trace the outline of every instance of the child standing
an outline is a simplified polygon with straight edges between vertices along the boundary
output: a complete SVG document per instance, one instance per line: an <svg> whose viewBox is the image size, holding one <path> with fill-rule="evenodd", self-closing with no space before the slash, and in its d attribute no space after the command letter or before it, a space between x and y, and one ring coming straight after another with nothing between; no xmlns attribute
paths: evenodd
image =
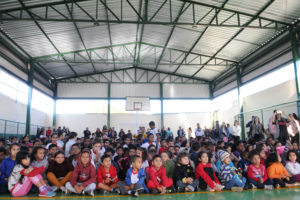
<svg viewBox="0 0 300 200"><path fill-rule="evenodd" d="M142 192L145 190L147 193L149 192L147 187L144 182L146 176L145 171L142 167L141 169L142 163L142 158L136 155L132 155L134 156L131 156L131 163L132 167L128 169L127 173L126 174L125 182L119 182L119 186L118 184L119 189L119 193L124 195L125 194L130 194L135 197L136 197Z"/></svg>
<svg viewBox="0 0 300 200"><path fill-rule="evenodd" d="M260 156L258 152L254 151L252 151L249 156L252 164L250 164L247 171L248 179L249 183L252 184L252 188L265 189L269 190L273 189L273 181L272 181L268 179L267 172L265 166L260 163Z"/></svg>
<svg viewBox="0 0 300 200"><path fill-rule="evenodd" d="M230 155L228 152L224 151L223 151L219 154L220 156L220 158L223 164L222 164L220 172L221 172L220 175L221 182L226 186L224 187L228 190L237 191L242 191L244 186L245 186L246 180L244 177L240 176L239 175L236 168L234 166L232 167L230 166L231 158L230 160Z"/></svg>
<svg viewBox="0 0 300 200"><path fill-rule="evenodd" d="M55 160L51 161L48 168L46 172L47 173L47 177L49 181L49 182L58 187L61 191L66 192L66 190L64 186L70 179L72 172L74 168L72 164L66 159L65 158L64 152L60 151L58 151L55 155Z"/></svg>
<svg viewBox="0 0 300 200"><path fill-rule="evenodd" d="M189 160L188 155L186 152L182 152L178 154L176 163L174 171L173 179L175 184L178 188L178 191L181 192L194 192L199 183L197 179L195 179L195 176Z"/></svg>
<svg viewBox="0 0 300 200"><path fill-rule="evenodd" d="M288 153L286 158L287 162L285 167L290 175L294 178L296 182L300 183L300 164L297 162L298 158L296 151L292 150L291 149Z"/></svg>
<svg viewBox="0 0 300 200"><path fill-rule="evenodd" d="M195 172L197 180L199 181L199 187L204 190L207 190L212 192L216 191L218 192L220 191L225 187L221 185L210 163L211 159L211 157L207 152L201 151L198 155L200 163L199 164L196 169L196 172Z"/></svg>
<svg viewBox="0 0 300 200"><path fill-rule="evenodd" d="M276 153L278 152L270 152L266 160L267 172L269 178L274 180L273 181L273 182L276 188L285 187L293 187L295 182L293 178L291 178L289 174L282 164L281 161L281 157Z"/></svg>
<svg viewBox="0 0 300 200"><path fill-rule="evenodd" d="M17 153L16 158L16 166L14 167L12 172L8 180L8 187L13 197L19 197L27 195L31 188L33 184L37 186L39 188L40 192L39 196L42 197L52 197L56 195L53 191L57 188L50 188L47 184L46 186L45 182L40 174L44 171L44 167L37 168L33 167L30 167L30 162L29 155L27 151L21 151Z"/></svg>
<svg viewBox="0 0 300 200"><path fill-rule="evenodd" d="M4 194L9 192L8 189L8 178L11 172L16 164L16 156L19 151L20 151L20 147L19 144L15 143L10 145L10 157L7 158L2 161L0 169L1 176L0 177L0 194Z"/></svg>
<svg viewBox="0 0 300 200"><path fill-rule="evenodd" d="M117 188L119 180L117 174L117 172L114 166L112 166L111 159L111 157L110 156L105 154L101 159L101 165L98 169L97 176L97 188L105 191L104 192L104 193L109 192L115 192L113 191Z"/></svg>
<svg viewBox="0 0 300 200"><path fill-rule="evenodd" d="M71 192L79 194L84 194L86 193L90 195L90 196L94 196L94 191L96 188L96 183L95 185L96 179L96 170L95 168L91 162L92 158L89 150L83 150L78 159L77 165L74 170L71 176L70 181L71 182L67 182L66 187L66 193L67 195L70 191Z"/></svg>
<svg viewBox="0 0 300 200"><path fill-rule="evenodd" d="M152 164L154 164L150 167L149 172L149 179L147 183L148 189L151 190L151 193L156 194L161 193L159 194L164 194L166 193L168 188L171 188L172 184L173 186L173 181L172 179L167 177L165 168L162 165L162 160L160 156L158 155L157 155L153 157Z"/></svg>

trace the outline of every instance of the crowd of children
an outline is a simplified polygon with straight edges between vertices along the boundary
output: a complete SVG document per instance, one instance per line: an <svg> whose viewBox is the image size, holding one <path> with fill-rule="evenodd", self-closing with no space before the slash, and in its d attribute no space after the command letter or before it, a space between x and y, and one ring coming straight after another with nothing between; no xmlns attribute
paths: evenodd
<svg viewBox="0 0 300 200"><path fill-rule="evenodd" d="M25 136L19 140L13 137L10 141L0 140L0 194L10 194L15 197L26 196L29 192L38 193L42 197L54 197L58 191L68 194L88 195L93 196L97 192L104 194L111 193L118 193L124 195L131 195L135 197L142 193L163 194L177 192L191 192L202 190L213 192L219 192L223 190L241 191L245 189L261 189L272 190L273 188L298 186L300 179L299 148L297 142L291 144L288 139L284 144L271 137L262 137L259 141L250 139L243 142L238 136L229 135L224 142L224 137L212 137L206 134L200 134L196 137L186 138L183 133L174 138L171 134L162 134L155 127L155 122L150 122L148 132L142 126L137 135L127 134L109 134L107 128L101 131L97 128L97 134L90 134L85 130L85 137L79 139L76 132L63 131L62 129L54 130L52 134L48 134L49 137L33 138Z"/></svg>

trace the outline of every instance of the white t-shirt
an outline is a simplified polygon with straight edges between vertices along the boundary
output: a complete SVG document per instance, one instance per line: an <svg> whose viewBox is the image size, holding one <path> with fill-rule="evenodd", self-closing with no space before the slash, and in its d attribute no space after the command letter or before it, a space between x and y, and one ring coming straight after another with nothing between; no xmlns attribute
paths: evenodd
<svg viewBox="0 0 300 200"><path fill-rule="evenodd" d="M232 126L232 135L237 136L241 136L241 128L238 124L237 128L236 126Z"/></svg>
<svg viewBox="0 0 300 200"><path fill-rule="evenodd" d="M195 130L195 133L196 137L204 136L204 132L203 129L200 129L200 131L197 127Z"/></svg>
<svg viewBox="0 0 300 200"><path fill-rule="evenodd" d="M131 175L131 184L135 184L139 181L138 174L139 173L134 174L133 172Z"/></svg>
<svg viewBox="0 0 300 200"><path fill-rule="evenodd" d="M62 146L58 141L56 145L61 148L63 148L63 144ZM49 146L53 143L49 143L46 145L46 149L49 149Z"/></svg>
<svg viewBox="0 0 300 200"><path fill-rule="evenodd" d="M68 157L70 156L70 152L72 145L76 143L76 139L71 139L66 143L65 148L65 156Z"/></svg>
<svg viewBox="0 0 300 200"><path fill-rule="evenodd" d="M92 159L91 163L93 164L96 169L101 165L101 158L105 153L105 149L103 146L100 150L101 155L100 156L97 162L95 164L95 161L94 161L97 155L92 151L94 150L91 150L92 154L91 152Z"/></svg>
<svg viewBox="0 0 300 200"><path fill-rule="evenodd" d="M150 133L154 135L154 141L158 140L157 139L157 136L155 135L159 132L158 131L155 127L154 129L150 129Z"/></svg>
<svg viewBox="0 0 300 200"><path fill-rule="evenodd" d="M144 143L141 147L146 149L147 151L148 149L148 148L150 145L148 142L146 143ZM153 142L152 144L155 146L156 146L156 143Z"/></svg>

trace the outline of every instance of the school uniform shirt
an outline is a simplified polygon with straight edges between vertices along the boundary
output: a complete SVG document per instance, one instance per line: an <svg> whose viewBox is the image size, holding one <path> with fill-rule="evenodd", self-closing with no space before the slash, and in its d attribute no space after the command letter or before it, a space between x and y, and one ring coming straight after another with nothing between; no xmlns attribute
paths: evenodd
<svg viewBox="0 0 300 200"><path fill-rule="evenodd" d="M248 168L247 173L248 178L250 178L258 182L260 178L263 178L264 179L264 183L268 178L267 173L265 166L260 164L258 168L256 167L252 164L250 164Z"/></svg>
<svg viewBox="0 0 300 200"><path fill-rule="evenodd" d="M111 165L109 170L108 173L102 165L98 168L97 175L97 183L101 183L108 184L108 185L113 184L119 182L118 175L117 177L117 172L115 167ZM104 181L108 178L114 179L113 180L113 182L107 183Z"/></svg>
<svg viewBox="0 0 300 200"><path fill-rule="evenodd" d="M198 165L195 172L196 178L197 179L199 180L199 185L206 185L202 183L204 182L211 188L215 188L215 183L220 184L220 183L216 175L215 174L213 169L210 163L208 163L205 165L201 164L203 163L198 163L200 164ZM205 188L200 188L203 189L207 189ZM200 184L201 183L203 184Z"/></svg>

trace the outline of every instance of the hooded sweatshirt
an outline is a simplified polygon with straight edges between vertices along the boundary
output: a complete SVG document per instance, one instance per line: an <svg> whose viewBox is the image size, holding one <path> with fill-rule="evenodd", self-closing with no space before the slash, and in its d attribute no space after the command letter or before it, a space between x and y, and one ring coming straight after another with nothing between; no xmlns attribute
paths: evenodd
<svg viewBox="0 0 300 200"><path fill-rule="evenodd" d="M78 159L77 166L75 167L70 179L70 182L73 187L78 183L82 183L80 184L84 187L92 183L96 183L96 171L95 167L91 164L92 157L89 151L87 150L83 150L81 154L79 155ZM84 167L82 164L81 159L83 153L88 153L89 155L89 161L87 165L87 166Z"/></svg>

